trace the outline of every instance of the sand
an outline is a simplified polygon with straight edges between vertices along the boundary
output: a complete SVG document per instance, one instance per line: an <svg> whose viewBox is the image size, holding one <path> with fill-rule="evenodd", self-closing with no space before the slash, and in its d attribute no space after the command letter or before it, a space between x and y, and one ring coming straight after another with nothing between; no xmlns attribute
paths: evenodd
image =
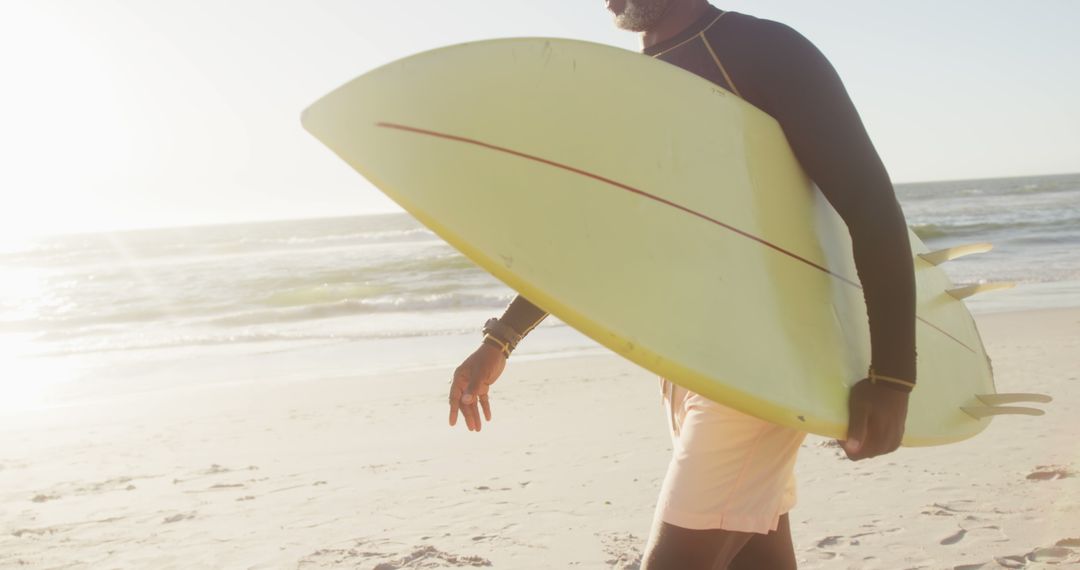
<svg viewBox="0 0 1080 570"><path fill-rule="evenodd" d="M374 377L341 377L283 383L240 377L231 385L178 387L77 406L6 414L0 418L0 568L353 568L386 570L410 568L637 568L670 449L657 383L651 374L611 355L543 359L515 358L493 390L494 421L479 434L446 427L446 369L413 370ZM852 464L826 439L810 436L801 452L798 468L800 502L791 515L799 568L1080 568L1080 309L987 315L978 319L995 366L999 392L1034 391L1055 396L1044 417L1000 417L978 437L952 446L901 450L886 457Z"/></svg>

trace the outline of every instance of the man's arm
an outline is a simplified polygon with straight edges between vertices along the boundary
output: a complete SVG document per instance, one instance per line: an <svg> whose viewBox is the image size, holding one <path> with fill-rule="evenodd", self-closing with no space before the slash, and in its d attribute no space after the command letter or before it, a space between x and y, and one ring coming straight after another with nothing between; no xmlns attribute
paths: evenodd
<svg viewBox="0 0 1080 570"><path fill-rule="evenodd" d="M460 414L464 416L469 431L480 431L482 426L481 411L485 421L491 422L492 417L489 396L490 386L499 378L505 367L507 359L517 343L546 317L546 313L519 295L509 305L500 319L486 324L484 328L485 335L483 343L455 369L451 382L449 397L449 424L454 427Z"/></svg>
<svg viewBox="0 0 1080 570"><path fill-rule="evenodd" d="M500 323L509 327L523 338L537 326L547 317L548 313L533 304L521 294L513 299L499 319ZM511 339L501 339L506 341Z"/></svg>
<svg viewBox="0 0 1080 570"><path fill-rule="evenodd" d="M845 222L851 235L854 260L863 288L867 308L871 343L871 367L875 373L902 381L872 382L864 379L853 387L849 401L849 426L844 448L850 458L857 460L890 452L898 447L904 431L908 396L916 379L915 318L915 279L907 226L886 171L838 74L821 52L804 37L785 25L758 19L746 29L747 37L732 40L748 48L733 76L746 98L778 120L799 162ZM740 76L751 79L740 84Z"/></svg>

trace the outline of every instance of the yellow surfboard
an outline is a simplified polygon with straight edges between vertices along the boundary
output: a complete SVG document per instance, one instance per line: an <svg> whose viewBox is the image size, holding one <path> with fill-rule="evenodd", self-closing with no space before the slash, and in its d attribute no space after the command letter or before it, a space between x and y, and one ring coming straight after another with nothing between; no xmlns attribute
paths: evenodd
<svg viewBox="0 0 1080 570"><path fill-rule="evenodd" d="M544 309L624 357L695 392L767 420L830 437L846 436L848 387L865 376L870 353L865 307L845 225L803 173L774 119L712 83L679 68L626 50L578 41L530 38L486 41L443 48L400 60L365 74L322 98L303 113L303 126L412 215L476 263ZM966 439L985 428L991 416L1030 408L997 407L990 363L972 319L948 278L935 264L976 250L929 252L912 233L918 285L919 386L912 395L905 445L931 445ZM1006 401L1044 400L1042 396L1012 395Z"/></svg>

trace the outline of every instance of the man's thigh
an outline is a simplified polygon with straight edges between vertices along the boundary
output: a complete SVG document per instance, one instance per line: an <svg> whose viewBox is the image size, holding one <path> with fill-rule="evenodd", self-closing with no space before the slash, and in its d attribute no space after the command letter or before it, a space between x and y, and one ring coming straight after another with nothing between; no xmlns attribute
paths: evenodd
<svg viewBox="0 0 1080 570"><path fill-rule="evenodd" d="M687 529L662 522L655 529L644 557L644 563L641 570L709 570L724 569L735 556L754 535L750 533L722 530L699 530Z"/></svg>
<svg viewBox="0 0 1080 570"><path fill-rule="evenodd" d="M727 570L757 570L761 569L780 570L795 570L797 566L793 547L788 514L783 514L775 530L767 534L754 534L751 538L736 555L729 565Z"/></svg>
<svg viewBox="0 0 1080 570"><path fill-rule="evenodd" d="M797 453L807 433L770 423L676 387L671 396L673 449L671 461L659 494L654 524L665 522L684 529L720 529L748 533L765 533L775 528L780 515L790 510L795 502L794 470Z"/></svg>
<svg viewBox="0 0 1080 570"><path fill-rule="evenodd" d="M788 515L781 516L777 529L767 534L761 534L721 530L692 530L665 523L660 523L644 557L643 570L757 570L767 568L771 570L792 570L796 569Z"/></svg>

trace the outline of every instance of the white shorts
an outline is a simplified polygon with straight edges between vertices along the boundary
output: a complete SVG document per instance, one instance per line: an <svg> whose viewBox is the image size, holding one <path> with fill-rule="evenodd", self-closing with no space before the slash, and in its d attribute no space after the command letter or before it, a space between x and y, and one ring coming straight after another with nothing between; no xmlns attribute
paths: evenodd
<svg viewBox="0 0 1080 570"><path fill-rule="evenodd" d="M776 529L781 517L797 503L794 470L797 453L807 433L768 422L724 406L660 378L673 444L673 455L659 495L655 519L686 529L718 529L765 534Z"/></svg>

